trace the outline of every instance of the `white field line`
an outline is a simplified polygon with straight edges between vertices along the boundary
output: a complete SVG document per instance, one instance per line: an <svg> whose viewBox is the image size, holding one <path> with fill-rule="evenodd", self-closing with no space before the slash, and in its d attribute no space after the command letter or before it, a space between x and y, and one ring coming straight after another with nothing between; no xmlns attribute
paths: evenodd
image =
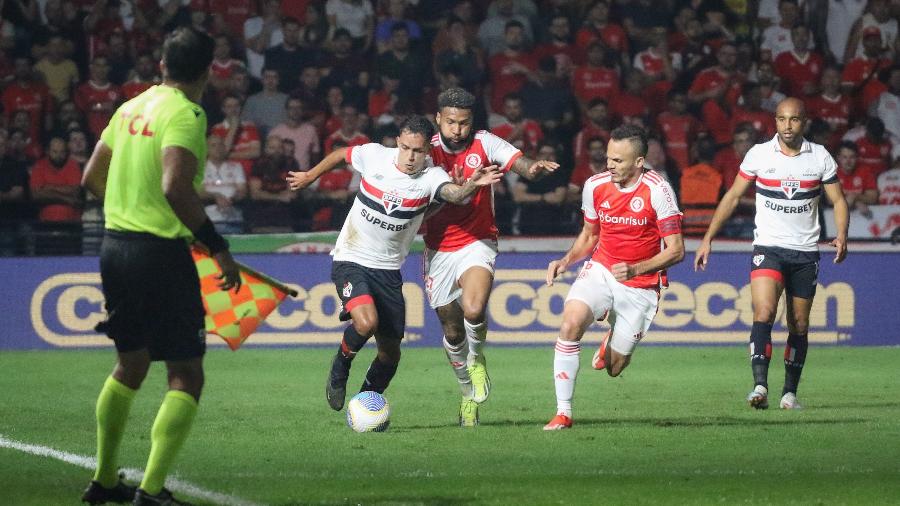
<svg viewBox="0 0 900 506"><path fill-rule="evenodd" d="M42 457L48 457L91 470L96 470L96 461L94 457L83 456L54 449L50 447L19 442L0 435L0 448L7 448ZM165 484L170 490L219 505L228 506L262 506L256 503L234 496L204 489L186 481L176 478L168 477ZM128 480L137 482L143 477L143 470L131 468L124 468L120 470Z"/></svg>

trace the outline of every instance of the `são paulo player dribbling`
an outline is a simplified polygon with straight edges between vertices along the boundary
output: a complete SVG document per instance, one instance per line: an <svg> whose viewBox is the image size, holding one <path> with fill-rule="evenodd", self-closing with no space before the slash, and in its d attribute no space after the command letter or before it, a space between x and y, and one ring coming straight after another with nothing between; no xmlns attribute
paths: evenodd
<svg viewBox="0 0 900 506"><path fill-rule="evenodd" d="M625 125L612 130L607 152L607 172L595 175L586 182L582 194L583 228L570 249L561 259L549 262L546 281L548 285L571 265L590 254L591 258L584 264L565 301L559 337L556 343L553 370L558 412L543 430L560 430L572 427L572 402L579 365L581 338L593 322L607 315L611 330L602 347L607 374L617 376L629 363L634 349L649 327L656 312L660 288L664 281L664 269L681 261L685 253L681 229L682 218L672 188L659 174L643 168L647 147L647 135L640 127Z"/></svg>

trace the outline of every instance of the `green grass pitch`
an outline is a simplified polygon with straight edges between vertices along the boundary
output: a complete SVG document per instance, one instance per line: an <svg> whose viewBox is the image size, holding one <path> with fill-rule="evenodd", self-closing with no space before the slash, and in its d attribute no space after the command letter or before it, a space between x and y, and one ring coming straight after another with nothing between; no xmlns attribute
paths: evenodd
<svg viewBox="0 0 900 506"><path fill-rule="evenodd" d="M494 390L481 410L481 426L474 429L457 428L458 387L441 348L406 348L399 372L386 394L393 408L392 425L386 434L355 434L345 425L344 414L329 410L322 392L333 349L213 349L206 355L207 386L192 433L175 465L174 475L197 486L261 504L498 505L547 504L900 504L900 348L812 347L799 394L806 410L790 412L777 410L777 394L769 411L751 411L743 400L752 385L745 347L643 347L621 378L610 378L588 366L594 344L585 345L576 393L574 429L546 434L541 428L555 412L551 346L527 348L489 347L487 356ZM94 400L113 363L112 351L0 352L0 436L82 455L94 454ZM59 461L0 447L0 505L76 505L91 472ZM121 454L121 466L142 468L149 448L149 429L164 391L163 367L157 364L136 399ZM350 381L351 393L359 385L374 351L370 345L357 358ZM769 380L774 394L780 393L784 368L774 358Z"/></svg>

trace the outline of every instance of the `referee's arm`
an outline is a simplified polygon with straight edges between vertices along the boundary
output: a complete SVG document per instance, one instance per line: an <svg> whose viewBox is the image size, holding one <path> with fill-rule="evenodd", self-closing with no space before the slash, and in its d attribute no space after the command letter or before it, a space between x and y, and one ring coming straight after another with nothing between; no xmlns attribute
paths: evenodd
<svg viewBox="0 0 900 506"><path fill-rule="evenodd" d="M83 187L102 201L104 199L107 180L112 154L112 150L102 141L98 141L91 156L86 165L81 183Z"/></svg>
<svg viewBox="0 0 900 506"><path fill-rule="evenodd" d="M198 160L194 154L186 148L178 146L168 146L163 148L162 165L162 187L164 195L175 214L184 225L193 232L199 229L208 218L199 195L193 186L193 180L196 175L198 167Z"/></svg>

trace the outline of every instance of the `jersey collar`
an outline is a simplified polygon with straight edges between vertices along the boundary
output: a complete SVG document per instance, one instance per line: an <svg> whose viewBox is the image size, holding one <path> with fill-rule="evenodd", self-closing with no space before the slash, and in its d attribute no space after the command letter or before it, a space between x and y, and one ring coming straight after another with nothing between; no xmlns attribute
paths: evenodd
<svg viewBox="0 0 900 506"><path fill-rule="evenodd" d="M811 144L808 140L804 137L798 154L812 151ZM777 132L771 141L770 141L773 145L775 151L778 153L784 154L782 150L778 141L778 136Z"/></svg>

